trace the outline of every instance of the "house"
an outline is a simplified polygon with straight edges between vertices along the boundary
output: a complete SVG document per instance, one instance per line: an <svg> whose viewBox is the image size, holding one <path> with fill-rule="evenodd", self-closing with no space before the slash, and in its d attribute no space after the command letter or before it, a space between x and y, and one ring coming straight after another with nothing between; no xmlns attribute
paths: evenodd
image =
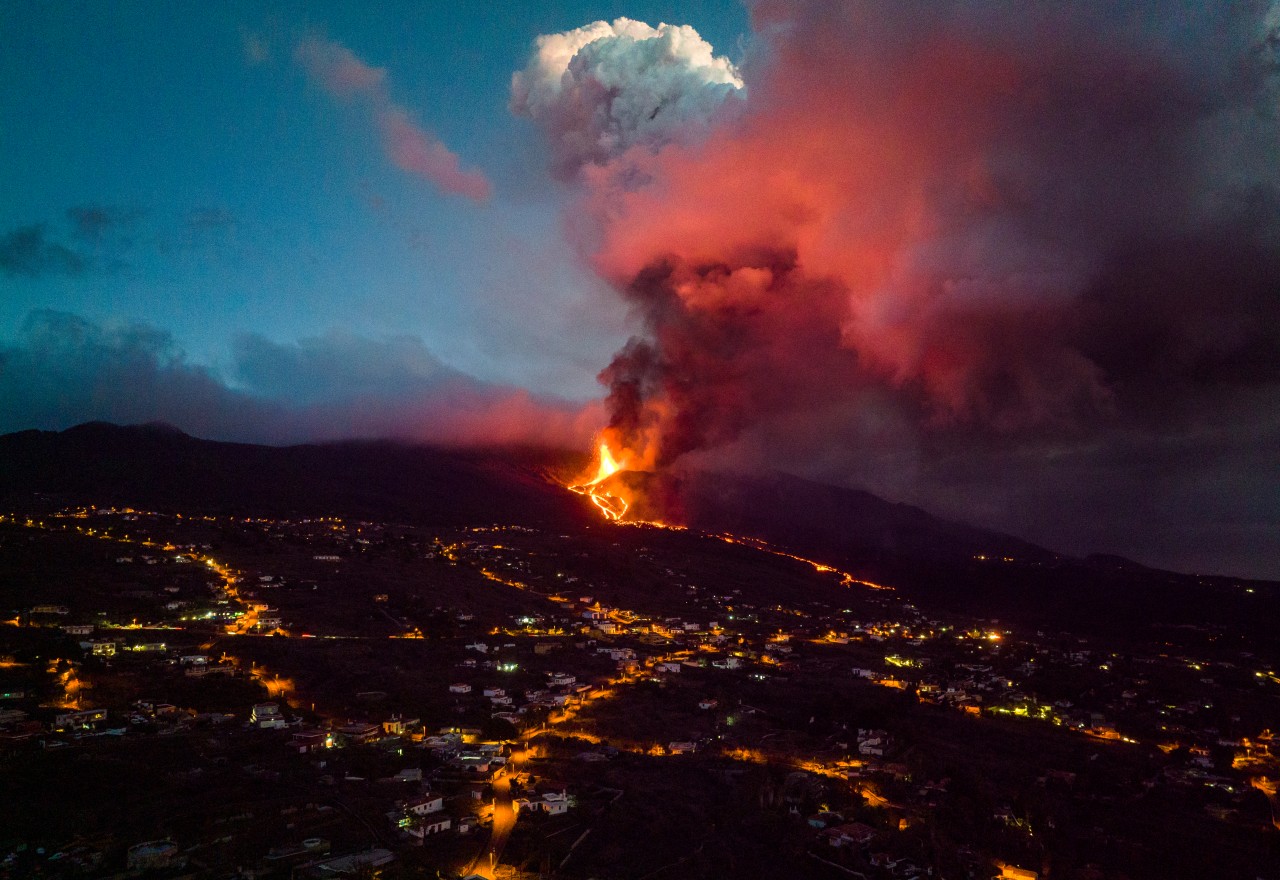
<svg viewBox="0 0 1280 880"><path fill-rule="evenodd" d="M685 741L673 741L668 744L667 748L669 753L673 755L691 754L696 751L696 743Z"/></svg>
<svg viewBox="0 0 1280 880"><path fill-rule="evenodd" d="M880 729L861 729L857 731L858 749L859 753L865 755L883 756L886 750L890 747L891 739L887 731Z"/></svg>
<svg viewBox="0 0 1280 880"><path fill-rule="evenodd" d="M454 765L459 769L467 773L478 775L486 775L494 771L494 762L490 757L471 752L465 752L454 758Z"/></svg>
<svg viewBox="0 0 1280 880"><path fill-rule="evenodd" d="M382 722L382 727L385 733L389 735L400 736L406 735L413 728L418 726L420 722L418 718L411 718L407 719L397 714Z"/></svg>
<svg viewBox="0 0 1280 880"><path fill-rule="evenodd" d="M30 610L30 614L49 614L66 615L70 613L69 608L65 606L49 604L35 605Z"/></svg>
<svg viewBox="0 0 1280 880"><path fill-rule="evenodd" d="M565 814L574 804L565 790L545 792L536 799L518 798L513 801L513 807L517 812L528 811L541 812L552 816Z"/></svg>
<svg viewBox="0 0 1280 880"><path fill-rule="evenodd" d="M864 823L854 822L833 826L825 829L820 836L829 846L838 848L849 847L862 848L868 846L876 837L878 833L875 829Z"/></svg>
<svg viewBox="0 0 1280 880"><path fill-rule="evenodd" d="M449 686L449 693L460 694L467 694L471 692L472 688L470 684L462 683L455 683Z"/></svg>
<svg viewBox="0 0 1280 880"><path fill-rule="evenodd" d="M537 807L547 814L552 816L564 814L570 809L571 803L566 792L563 791L559 792L551 792L544 794L540 801L537 803Z"/></svg>
<svg viewBox="0 0 1280 880"><path fill-rule="evenodd" d="M65 712L55 715L53 726L54 730L74 730L90 728L95 724L107 720L107 709L92 709L79 711Z"/></svg>
<svg viewBox="0 0 1280 880"><path fill-rule="evenodd" d="M255 727L271 729L285 727L285 721L281 714L277 703L254 704L250 716L250 724Z"/></svg>
<svg viewBox="0 0 1280 880"><path fill-rule="evenodd" d="M355 721L337 728L339 732L350 742L356 744L367 743L377 738L381 732L381 727L372 723Z"/></svg>
<svg viewBox="0 0 1280 880"><path fill-rule="evenodd" d="M400 782L421 783L423 776L421 768L406 768L399 771L395 776L391 777L391 781Z"/></svg>
<svg viewBox="0 0 1280 880"><path fill-rule="evenodd" d="M295 732L292 737L289 745L302 754L310 753L325 748L329 740L327 734L323 731L312 730Z"/></svg>
<svg viewBox="0 0 1280 880"><path fill-rule="evenodd" d="M433 819L412 823L404 830L409 834L419 839L449 830L452 826L452 820L448 817L438 817Z"/></svg>
<svg viewBox="0 0 1280 880"><path fill-rule="evenodd" d="M405 813L417 816L423 816L443 810L444 806L444 800L442 796L430 793L426 793L402 802L400 806Z"/></svg>

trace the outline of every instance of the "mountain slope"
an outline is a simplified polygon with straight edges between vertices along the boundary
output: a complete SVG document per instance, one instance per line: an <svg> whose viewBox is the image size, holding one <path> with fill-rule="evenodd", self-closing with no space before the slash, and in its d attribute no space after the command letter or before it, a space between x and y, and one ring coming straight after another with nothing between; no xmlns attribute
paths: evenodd
<svg viewBox="0 0 1280 880"><path fill-rule="evenodd" d="M582 522L590 516L581 500L548 481L542 474L563 462L558 454L524 450L458 451L385 442L354 442L286 447L272 447L199 440L167 425L119 426L93 422L60 432L27 431L0 437L0 494L40 492L105 503L159 506L275 516L334 515L430 524L485 524L499 522L565 526Z"/></svg>
<svg viewBox="0 0 1280 880"><path fill-rule="evenodd" d="M637 519L673 519L701 531L747 535L799 550L820 553L838 552L864 559L897 557L957 561L981 556L1013 557L1023 561L1051 561L1057 554L1010 535L937 517L917 507L891 502L865 491L821 484L780 473L749 475L704 472L671 476L621 474L614 477L652 501L638 501L632 512Z"/></svg>
<svg viewBox="0 0 1280 880"><path fill-rule="evenodd" d="M1068 558L1009 535L941 519L913 506L892 503L865 492L819 484L780 474L748 476L703 473L675 475L624 473L612 478L651 499L633 507L635 518L679 521L698 531L754 537L794 553L845 569L943 609L1056 629L1072 626L1120 635L1152 625L1226 627L1239 633L1274 627L1272 615L1259 611L1280 600L1280 584L1186 575L1149 569L1117 557ZM27 431L0 437L0 508L42 492L58 503L122 505L241 516L302 517L330 516L440 526L519 524L566 532L592 527L590 534L610 543L618 540L588 500L563 488L554 476L578 471L586 463L573 453L518 449L452 450L379 441L271 447L198 440L164 424L124 427L93 422L60 432ZM643 540L670 545L659 533Z"/></svg>

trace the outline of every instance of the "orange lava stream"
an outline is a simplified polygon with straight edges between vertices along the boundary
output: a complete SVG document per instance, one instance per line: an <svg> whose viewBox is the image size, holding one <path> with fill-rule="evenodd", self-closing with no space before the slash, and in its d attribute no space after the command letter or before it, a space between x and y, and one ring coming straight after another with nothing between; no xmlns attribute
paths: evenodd
<svg viewBox="0 0 1280 880"><path fill-rule="evenodd" d="M587 482L567 487L572 491L588 496L609 521L620 522L625 516L629 506L626 500L603 489L598 485L625 467L616 460L606 442L599 445L599 463L595 477Z"/></svg>
<svg viewBox="0 0 1280 880"><path fill-rule="evenodd" d="M720 534L715 536L727 543L749 546L761 551L807 564L820 573L832 573L841 576L841 585L846 587L861 586L876 590L893 591L892 587L857 578L851 574L823 563L778 549L759 539L755 538L728 534Z"/></svg>
<svg viewBox="0 0 1280 880"><path fill-rule="evenodd" d="M662 528L682 530L687 527L655 521L625 519L630 506L627 500L602 488L600 484L615 474L628 469L626 456L621 459L615 457L608 444L602 441L598 448L598 463L594 477L582 483L567 485L569 490L589 497L609 521L627 525L647 525ZM794 560L812 566L817 572L835 574L841 578L841 585L847 587L862 586L870 589L893 591L892 587L858 578L849 573L823 563L776 548L761 539L723 533L710 536L731 544L748 546L765 553Z"/></svg>

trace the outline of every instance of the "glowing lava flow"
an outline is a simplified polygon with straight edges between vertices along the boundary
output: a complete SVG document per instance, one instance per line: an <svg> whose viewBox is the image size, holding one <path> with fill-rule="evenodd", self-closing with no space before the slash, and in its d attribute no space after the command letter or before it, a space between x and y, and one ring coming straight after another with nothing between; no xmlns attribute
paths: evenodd
<svg viewBox="0 0 1280 880"><path fill-rule="evenodd" d="M601 443L599 447L599 463L595 477L589 481L567 487L572 491L588 496L609 520L617 522L622 520L626 514L629 506L626 500L601 488L600 484L617 472L625 469L621 463L617 461L606 443Z"/></svg>

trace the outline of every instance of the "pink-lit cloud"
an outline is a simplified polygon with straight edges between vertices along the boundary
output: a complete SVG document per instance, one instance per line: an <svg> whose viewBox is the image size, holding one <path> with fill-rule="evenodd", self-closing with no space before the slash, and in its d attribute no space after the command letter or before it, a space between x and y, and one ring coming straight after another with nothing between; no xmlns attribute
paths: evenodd
<svg viewBox="0 0 1280 880"><path fill-rule="evenodd" d="M415 124L405 110L395 105L389 105L378 111L376 117L389 158L400 169L433 182L444 192L464 196L478 202L484 202L491 194L491 186L486 177L478 171L461 169L459 158L438 139Z"/></svg>
<svg viewBox="0 0 1280 880"><path fill-rule="evenodd" d="M386 68L372 67L346 47L333 41L312 37L299 44L295 56L314 80L334 97L349 101L357 101L368 109L372 123L377 127L387 158L400 170L431 182L445 193L463 196L477 202L487 201L491 193L491 184L480 170L462 168L461 161L440 139L417 123L408 109L391 98Z"/></svg>
<svg viewBox="0 0 1280 880"><path fill-rule="evenodd" d="M457 446L533 445L554 448L584 448L604 421L601 406L535 395L523 389L480 381L440 362L416 336L373 337L340 332L283 343L248 333L237 340L229 378L189 360L167 331L144 323L98 323L73 314L43 310L30 313L13 344L0 345L0 433L31 428L60 429L92 419L128 423L166 421L205 438L279 444L352 438L385 438Z"/></svg>

